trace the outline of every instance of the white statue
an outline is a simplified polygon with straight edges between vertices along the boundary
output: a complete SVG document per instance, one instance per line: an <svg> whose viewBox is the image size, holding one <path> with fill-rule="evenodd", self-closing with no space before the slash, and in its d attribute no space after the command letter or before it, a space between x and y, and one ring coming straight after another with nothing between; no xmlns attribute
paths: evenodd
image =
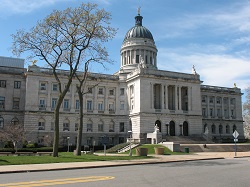
<svg viewBox="0 0 250 187"><path fill-rule="evenodd" d="M196 75L197 73L194 65L193 64L192 70L192 74Z"/></svg>
<svg viewBox="0 0 250 187"><path fill-rule="evenodd" d="M159 132L159 128L157 124L155 124L154 131L155 132Z"/></svg>

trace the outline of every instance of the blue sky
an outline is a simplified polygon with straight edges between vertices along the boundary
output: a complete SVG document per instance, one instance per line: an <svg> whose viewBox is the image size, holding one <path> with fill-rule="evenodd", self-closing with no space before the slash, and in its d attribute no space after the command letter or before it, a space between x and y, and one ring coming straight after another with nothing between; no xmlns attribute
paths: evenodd
<svg viewBox="0 0 250 187"><path fill-rule="evenodd" d="M91 68L93 71L111 74L119 70L120 64L120 49L124 36L129 29L134 26L134 18L137 14L137 8L141 5L141 14L143 17L143 25L152 32L158 51L158 69L181 72L190 73L194 64L197 72L201 75L201 79L205 84L226 87L233 87L234 82L243 90L250 85L250 0L143 0L91 0L91 2L97 3L99 7L111 12L113 18L111 24L114 27L119 29L115 38L107 44L110 56L115 62L113 65L107 65L108 70L98 69ZM64 9L70 6L78 6L80 3L88 1L74 0L0 0L0 56L14 57L10 49L12 42L11 34L15 33L17 29L28 29L35 25L37 21L42 19L54 9ZM20 58L26 58L24 55ZM31 63L27 62L26 66Z"/></svg>

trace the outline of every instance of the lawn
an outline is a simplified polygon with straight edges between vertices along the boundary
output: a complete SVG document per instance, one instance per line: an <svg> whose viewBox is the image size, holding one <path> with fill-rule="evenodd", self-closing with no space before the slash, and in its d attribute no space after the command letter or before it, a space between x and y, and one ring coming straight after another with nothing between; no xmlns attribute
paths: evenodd
<svg viewBox="0 0 250 187"><path fill-rule="evenodd" d="M120 160L126 160L151 158L153 157L141 157L135 156L131 157L127 156L99 156L91 154L88 154L80 156L74 156L72 152L61 152L63 153L59 153L59 157L45 156L0 156L0 166L3 165L13 165L32 164L38 164L53 163L72 162L86 162L101 161Z"/></svg>

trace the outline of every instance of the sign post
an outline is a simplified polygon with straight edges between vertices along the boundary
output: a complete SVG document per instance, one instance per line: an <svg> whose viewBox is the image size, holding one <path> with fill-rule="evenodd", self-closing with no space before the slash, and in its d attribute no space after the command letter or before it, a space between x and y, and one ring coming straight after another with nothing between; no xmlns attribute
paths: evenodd
<svg viewBox="0 0 250 187"><path fill-rule="evenodd" d="M104 146L104 156L106 156L106 146L109 142L109 139L105 134L102 138L102 143Z"/></svg>
<svg viewBox="0 0 250 187"><path fill-rule="evenodd" d="M236 142L238 141L237 137L238 139L239 133L235 130L233 134L232 134L234 138L235 146L235 158L237 155L237 147Z"/></svg>

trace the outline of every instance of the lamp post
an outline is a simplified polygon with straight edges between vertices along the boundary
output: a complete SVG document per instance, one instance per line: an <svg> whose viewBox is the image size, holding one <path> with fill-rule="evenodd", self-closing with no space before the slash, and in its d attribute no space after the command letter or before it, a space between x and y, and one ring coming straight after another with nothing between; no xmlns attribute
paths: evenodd
<svg viewBox="0 0 250 187"><path fill-rule="evenodd" d="M69 143L70 137L68 135L67 139L68 147L68 151L66 152L69 152Z"/></svg>
<svg viewBox="0 0 250 187"><path fill-rule="evenodd" d="M129 143L130 153L129 151L129 156L132 156L131 141L132 137L132 131L130 130L127 132L130 133Z"/></svg>

